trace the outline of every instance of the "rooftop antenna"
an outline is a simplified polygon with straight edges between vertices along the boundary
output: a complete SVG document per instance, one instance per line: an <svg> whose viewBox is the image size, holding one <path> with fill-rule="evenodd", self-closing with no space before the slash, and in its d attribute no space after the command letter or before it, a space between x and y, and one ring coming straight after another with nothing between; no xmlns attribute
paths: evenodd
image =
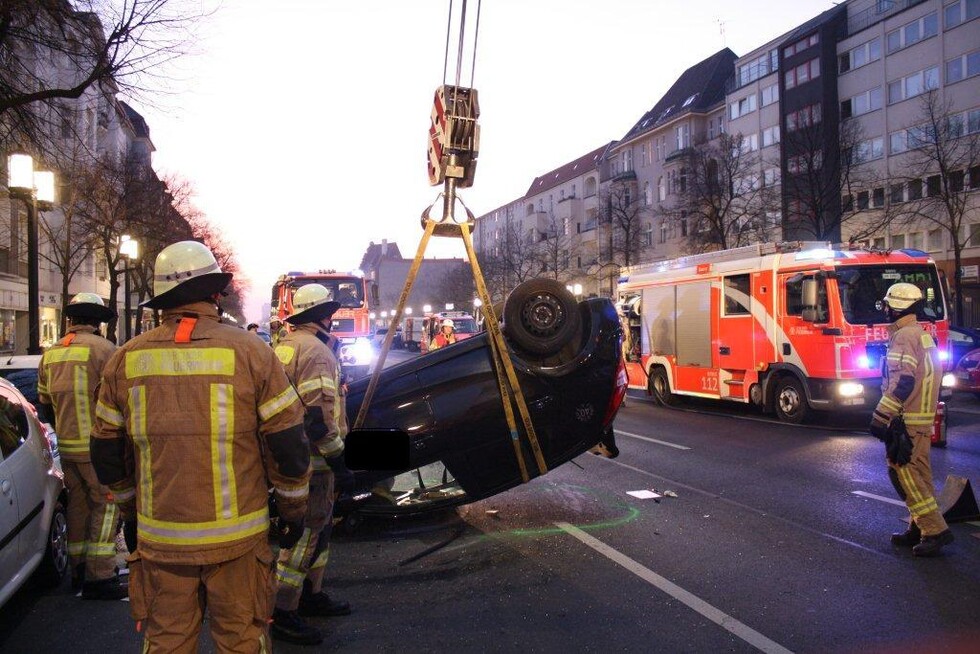
<svg viewBox="0 0 980 654"><path fill-rule="evenodd" d="M725 27L726 21L717 18L716 22L719 27L719 32L721 36L723 43L723 47L727 47L727 42L725 32Z"/></svg>

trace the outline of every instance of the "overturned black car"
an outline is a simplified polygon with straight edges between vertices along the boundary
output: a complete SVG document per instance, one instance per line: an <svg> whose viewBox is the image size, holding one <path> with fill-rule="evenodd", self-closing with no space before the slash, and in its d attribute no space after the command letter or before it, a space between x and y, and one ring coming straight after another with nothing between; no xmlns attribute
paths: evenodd
<svg viewBox="0 0 980 654"><path fill-rule="evenodd" d="M409 514L483 499L523 483L513 440L506 419L486 331L472 338L383 370L363 426L364 432L353 431L347 438L348 464L354 467L373 453L381 461L386 453L377 449L394 446L371 429L393 429L407 434L407 464L397 471L357 470L357 490L351 502L337 506L343 512ZM593 448L613 453L612 422L624 396L627 382L621 354L621 327L614 305L606 299L590 299L579 302L556 280L540 279L522 283L508 296L499 319L547 468L552 469ZM369 378L351 383L347 399L347 412L352 425L368 388ZM530 476L540 475L524 430L518 419L521 446Z"/></svg>

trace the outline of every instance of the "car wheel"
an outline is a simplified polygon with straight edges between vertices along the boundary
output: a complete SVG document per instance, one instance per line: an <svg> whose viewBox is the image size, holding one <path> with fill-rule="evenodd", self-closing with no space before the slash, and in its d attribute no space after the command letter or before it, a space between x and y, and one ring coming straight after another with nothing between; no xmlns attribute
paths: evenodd
<svg viewBox="0 0 980 654"><path fill-rule="evenodd" d="M62 503L58 501L53 512L47 540L45 555L37 571L37 579L43 586L50 587L58 586L68 570L69 564L66 511Z"/></svg>
<svg viewBox="0 0 980 654"><path fill-rule="evenodd" d="M793 424L800 424L808 415L810 410L802 384L793 376L784 376L777 381L774 396L774 405L776 414L781 421Z"/></svg>
<svg viewBox="0 0 980 654"><path fill-rule="evenodd" d="M675 406L677 403L677 396L671 392L668 377L666 371L663 367L656 367L651 372L648 383L649 390L659 405L667 407Z"/></svg>
<svg viewBox="0 0 980 654"><path fill-rule="evenodd" d="M509 294L504 305L504 328L506 334L518 348L531 354L545 356L557 354L574 338L580 329L581 319L574 296L558 280L546 279L533 279L522 283Z"/></svg>

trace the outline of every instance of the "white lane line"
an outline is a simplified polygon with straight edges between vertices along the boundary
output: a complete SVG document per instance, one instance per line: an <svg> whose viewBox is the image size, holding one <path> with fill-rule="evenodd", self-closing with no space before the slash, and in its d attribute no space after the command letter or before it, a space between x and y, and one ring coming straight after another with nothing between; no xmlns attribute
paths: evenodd
<svg viewBox="0 0 980 654"><path fill-rule="evenodd" d="M763 652L785 654L791 651L692 594L580 529L568 523L556 522L556 526L602 555L606 557L718 625Z"/></svg>
<svg viewBox="0 0 980 654"><path fill-rule="evenodd" d="M852 494L864 497L899 506L906 507L905 502L897 499L882 496L862 491L852 491Z"/></svg>
<svg viewBox="0 0 980 654"><path fill-rule="evenodd" d="M621 435L646 441L665 446L681 450L689 450L692 448L685 446L644 436L615 429L615 435Z"/></svg>

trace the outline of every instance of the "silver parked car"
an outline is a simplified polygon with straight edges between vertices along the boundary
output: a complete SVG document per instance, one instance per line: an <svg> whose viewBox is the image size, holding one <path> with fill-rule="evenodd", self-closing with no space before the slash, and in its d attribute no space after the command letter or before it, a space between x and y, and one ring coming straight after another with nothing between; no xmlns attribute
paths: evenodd
<svg viewBox="0 0 980 654"><path fill-rule="evenodd" d="M62 473L55 456L53 440L49 440L46 427L38 421L34 408L12 382L0 378L0 607L33 575L46 585L56 586L61 582L68 568L67 523L65 508L67 500Z"/></svg>

